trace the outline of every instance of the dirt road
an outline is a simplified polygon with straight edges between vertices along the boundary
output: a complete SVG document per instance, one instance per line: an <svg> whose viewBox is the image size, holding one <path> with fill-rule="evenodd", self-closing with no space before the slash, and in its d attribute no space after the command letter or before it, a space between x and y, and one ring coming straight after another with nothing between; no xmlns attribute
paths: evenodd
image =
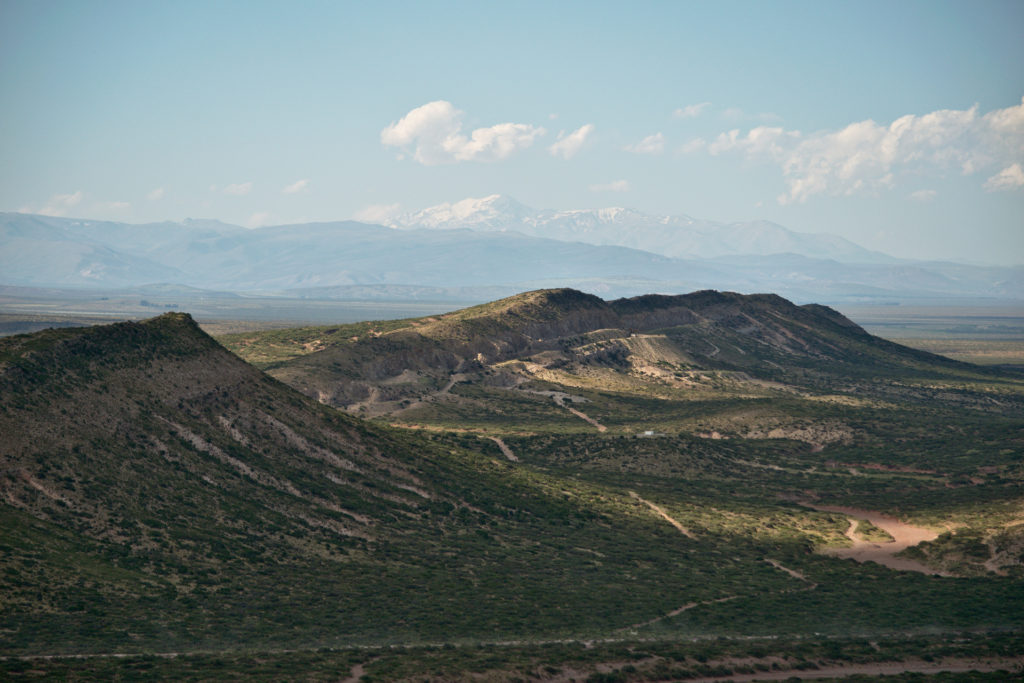
<svg viewBox="0 0 1024 683"><path fill-rule="evenodd" d="M752 683L758 681L781 681L793 679L805 680L843 678L856 675L871 676L894 676L906 673L960 673L972 671L987 672L1006 670L1011 678L1006 680L1019 680L1018 676L1024 671L1024 660L1017 658L1003 659L950 659L936 662L916 661L869 663L851 665L823 666L814 670L794 670L761 672L750 674L735 674L727 676L687 679L687 683L723 683L727 681L737 683Z"/></svg>

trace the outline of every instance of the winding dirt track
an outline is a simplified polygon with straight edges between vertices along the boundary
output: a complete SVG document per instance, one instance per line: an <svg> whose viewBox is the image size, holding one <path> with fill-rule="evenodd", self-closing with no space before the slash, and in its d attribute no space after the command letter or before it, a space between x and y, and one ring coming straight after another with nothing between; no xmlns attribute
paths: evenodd
<svg viewBox="0 0 1024 683"><path fill-rule="evenodd" d="M858 562L874 562L893 569L903 571L912 571L931 575L950 576L914 560L894 556L905 549L936 538L938 534L931 530L911 525L879 512L840 506L823 506L804 502L800 504L813 509L825 512L835 512L847 515L850 519L850 526L845 534L853 543L853 547L833 549L826 552L831 556L846 559L852 559ZM885 543L877 543L865 540L857 534L858 519L868 521L887 532L895 540Z"/></svg>

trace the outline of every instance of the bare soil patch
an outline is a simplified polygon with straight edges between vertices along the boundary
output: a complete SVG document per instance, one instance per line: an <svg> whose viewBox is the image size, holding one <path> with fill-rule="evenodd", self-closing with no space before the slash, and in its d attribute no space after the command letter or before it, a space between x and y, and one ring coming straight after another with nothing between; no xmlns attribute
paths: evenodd
<svg viewBox="0 0 1024 683"><path fill-rule="evenodd" d="M929 575L952 576L947 573L941 572L912 559L896 557L899 552L923 542L934 540L939 535L935 531L906 523L880 512L840 506L823 506L803 502L802 505L819 511L843 513L849 517L851 524L845 535L854 543L851 547L832 549L825 551L831 556L846 559L852 559L858 562L874 562L898 571L913 571ZM858 519L867 520L893 537L893 542L878 543L865 540L857 534Z"/></svg>

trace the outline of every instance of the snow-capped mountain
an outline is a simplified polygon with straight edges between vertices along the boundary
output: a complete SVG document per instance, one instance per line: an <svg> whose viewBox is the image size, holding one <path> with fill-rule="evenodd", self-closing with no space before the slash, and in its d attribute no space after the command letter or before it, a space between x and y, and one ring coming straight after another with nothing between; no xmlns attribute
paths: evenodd
<svg viewBox="0 0 1024 683"><path fill-rule="evenodd" d="M464 297L472 287L484 292L477 300L492 300L496 288L505 293L565 285L608 296L632 296L653 292L674 293L705 289L777 293L800 301L885 300L967 297L1024 301L1024 267L983 267L951 263L896 261L881 263L842 261L793 253L729 255L709 259L675 258L615 244L587 244L588 235L630 230L656 244L657 228L698 245L705 232L716 240L729 233L751 250L765 234L777 249L777 226L754 223L711 229L697 220L689 232L681 216L659 224L627 218L639 212L615 210L534 213L509 201L488 203L478 212L471 203L435 209L421 220L433 219L436 229L399 230L349 221L268 226L251 230L214 221L167 222L142 225L0 212L0 286L113 288L136 287L158 283L230 292L304 290L313 298L339 288L368 287L387 293L397 287L459 288ZM517 230L509 229L507 215L519 213ZM561 239L544 238L549 232L561 235Z"/></svg>
<svg viewBox="0 0 1024 683"><path fill-rule="evenodd" d="M469 229L479 231L511 231L544 238L606 246L624 246L676 258L707 258L742 255L767 255L788 253L852 263L886 263L896 260L883 254L865 249L837 235L794 232L769 221L726 223L696 219L685 215L657 216L626 208L610 208L555 211L532 209L503 194L438 205L398 216L386 222L389 227L404 229Z"/></svg>

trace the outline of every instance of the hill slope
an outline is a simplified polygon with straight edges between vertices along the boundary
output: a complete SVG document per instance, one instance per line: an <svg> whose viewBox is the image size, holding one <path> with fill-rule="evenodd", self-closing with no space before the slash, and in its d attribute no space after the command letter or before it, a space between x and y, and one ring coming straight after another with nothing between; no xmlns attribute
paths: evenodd
<svg viewBox="0 0 1024 683"><path fill-rule="evenodd" d="M181 314L103 327L48 331L0 340L0 611L4 655L149 652L243 653L398 643L465 644L539 642L541 663L573 657L595 638L610 641L587 666L628 656L615 643L724 636L737 642L812 634L883 636L1021 627L1020 422L1021 382L997 375L961 393L939 386L945 376L980 383L984 377L955 364L940 373L927 358L892 354L887 367L932 373L916 390L939 400L877 399L782 386L741 371L683 369L699 351L665 332L622 333L602 325L660 317L733 330L735 340L795 359L787 371L819 383L857 365L835 349L873 349L870 338L827 309L791 307L773 297L698 293L684 300L658 297L608 303L577 291L537 292L436 318L333 329L334 349L393 343L389 358L425 360L423 349L482 353L445 382L443 396L391 414L392 421L430 429L400 429L355 419L303 396L231 355ZM928 541L893 565L861 564L831 556L885 543L887 517L855 508L888 512ZM798 344L785 333L800 324L814 327ZM351 361L350 369L374 368L370 353ZM709 364L728 352L703 346ZM986 390L997 402L974 405Z"/></svg>
<svg viewBox="0 0 1024 683"><path fill-rule="evenodd" d="M601 633L655 616L671 605L751 585L784 588L786 578L759 564L759 544L739 543L730 558L691 555L695 547L624 492L513 466L440 437L421 436L355 420L311 401L239 360L205 336L185 314L168 314L145 322L46 332L0 339L0 431L4 434L0 477L4 646L7 653L94 652L287 647L359 642Z"/></svg>
<svg viewBox="0 0 1024 683"><path fill-rule="evenodd" d="M233 350L306 394L336 406L372 409L371 414L406 406L402 401L425 399L452 382L516 385L527 379L550 379L559 372L570 385L590 378L597 388L602 374L610 387L626 379L656 385L678 379L680 388L707 373L781 383L806 390L831 391L841 386L877 397L892 394L891 379L909 376L957 376L974 371L965 366L874 337L832 309L817 305L797 306L775 295L745 295L707 291L678 296L653 295L610 301L569 289L530 292L440 316L376 324L291 330L225 337L223 341Z"/></svg>

